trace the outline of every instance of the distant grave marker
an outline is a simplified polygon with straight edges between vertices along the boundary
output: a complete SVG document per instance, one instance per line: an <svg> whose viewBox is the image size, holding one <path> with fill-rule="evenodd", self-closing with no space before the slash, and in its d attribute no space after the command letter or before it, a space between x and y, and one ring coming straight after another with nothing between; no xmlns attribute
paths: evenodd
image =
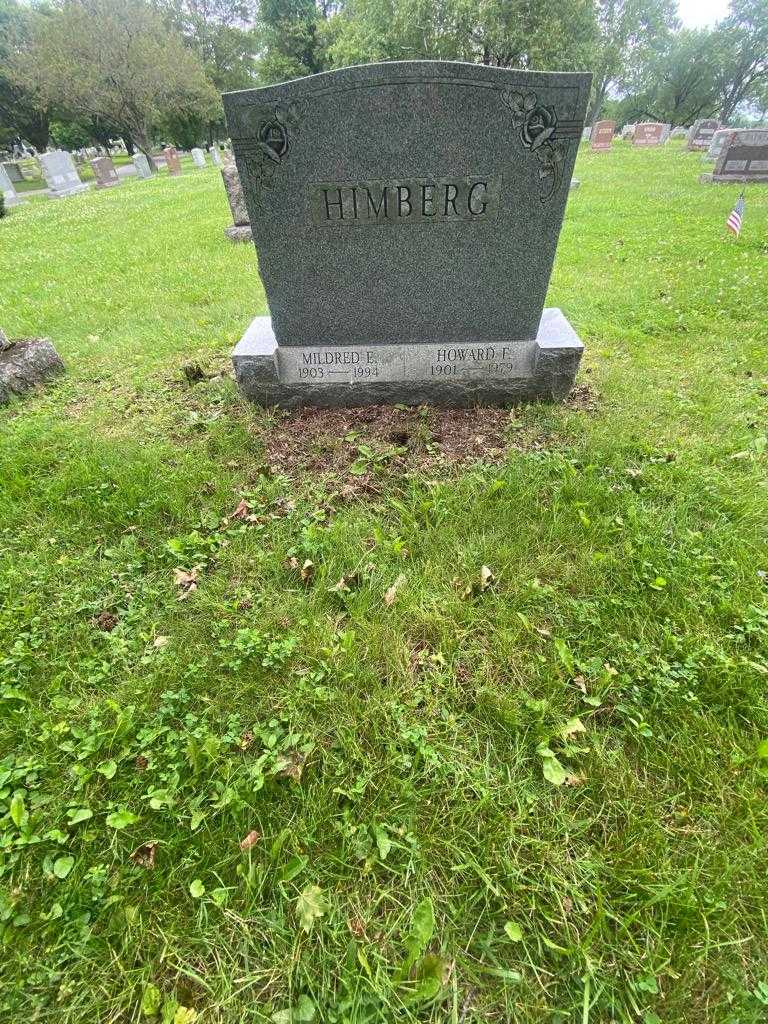
<svg viewBox="0 0 768 1024"><path fill-rule="evenodd" d="M220 150L217 146L213 146L210 152L211 158L214 165L219 167L223 166L223 161Z"/></svg>
<svg viewBox="0 0 768 1024"><path fill-rule="evenodd" d="M719 121L715 119L697 119L688 131L687 140L687 148L689 151L694 150L707 150L714 134L720 127Z"/></svg>
<svg viewBox="0 0 768 1024"><path fill-rule="evenodd" d="M169 175L178 177L181 173L181 164L178 152L174 147L166 147L162 152Z"/></svg>
<svg viewBox="0 0 768 1024"><path fill-rule="evenodd" d="M133 155L132 159L136 172L136 177L140 179L147 179L152 177L152 169L147 157L144 153L138 152Z"/></svg>
<svg viewBox="0 0 768 1024"><path fill-rule="evenodd" d="M595 123L592 130L591 141L591 150L595 152L611 151L616 125L615 121L609 120L603 120Z"/></svg>
<svg viewBox="0 0 768 1024"><path fill-rule="evenodd" d="M82 182L77 172L73 159L68 152L60 150L40 154L39 159L43 175L48 186L50 197L55 198L62 198L89 190L88 185Z"/></svg>
<svg viewBox="0 0 768 1024"><path fill-rule="evenodd" d="M225 229L225 234L230 241L237 242L252 241L252 234L249 216L237 167L233 164L229 164L222 167L221 172L233 219L233 225Z"/></svg>
<svg viewBox="0 0 768 1024"><path fill-rule="evenodd" d="M0 191L4 198L5 207L9 209L14 206L19 205L22 201L19 197L9 176L6 170L6 165L0 165Z"/></svg>
<svg viewBox="0 0 768 1024"><path fill-rule="evenodd" d="M664 125L660 123L646 122L644 123L638 123L635 127L633 138L633 146L640 147L657 146L661 144L662 134Z"/></svg>
<svg viewBox="0 0 768 1024"><path fill-rule="evenodd" d="M201 169L206 167L206 162L203 150L199 148L194 148L190 151L194 163L196 167Z"/></svg>
<svg viewBox="0 0 768 1024"><path fill-rule="evenodd" d="M712 173L701 175L700 180L704 182L725 183L731 182L742 183L768 183L768 129L753 129L749 130L731 130L725 140Z"/></svg>
<svg viewBox="0 0 768 1024"><path fill-rule="evenodd" d="M96 158L90 161L93 170L96 178L96 188L101 189L116 186L121 182L114 164L111 158L106 156Z"/></svg>
<svg viewBox="0 0 768 1024"><path fill-rule="evenodd" d="M733 129L725 128L715 132L705 155L704 159L708 161L716 162L727 139Z"/></svg>

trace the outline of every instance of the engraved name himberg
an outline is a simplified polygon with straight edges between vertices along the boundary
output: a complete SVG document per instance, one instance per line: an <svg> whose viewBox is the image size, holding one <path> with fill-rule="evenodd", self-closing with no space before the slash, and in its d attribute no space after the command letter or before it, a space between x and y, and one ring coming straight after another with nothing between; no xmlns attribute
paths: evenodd
<svg viewBox="0 0 768 1024"><path fill-rule="evenodd" d="M502 178L477 175L467 177L400 179L391 181L323 182L310 185L310 205L314 223L323 226L363 226L437 223L486 220L496 216Z"/></svg>

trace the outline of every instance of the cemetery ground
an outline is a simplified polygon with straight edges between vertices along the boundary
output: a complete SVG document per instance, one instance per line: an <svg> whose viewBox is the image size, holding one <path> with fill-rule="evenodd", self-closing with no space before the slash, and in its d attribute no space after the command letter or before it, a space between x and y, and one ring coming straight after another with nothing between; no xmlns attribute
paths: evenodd
<svg viewBox="0 0 768 1024"><path fill-rule="evenodd" d="M186 172L54 202L35 197L0 224L0 322L11 336L50 335L68 367L67 377L0 412L0 929L0 1018L10 1021L266 1021L605 1022L757 1024L768 1014L768 805L767 288L768 189L748 186L742 238L724 236L737 187L699 185L700 156L677 145L638 151L618 142L608 155L581 151L547 304L563 307L588 347L572 401L476 414L414 410L273 414L245 405L229 377L229 352L252 316L265 310L251 245L232 246L222 235L231 218L218 171ZM183 366L198 363L204 379L189 384Z"/></svg>

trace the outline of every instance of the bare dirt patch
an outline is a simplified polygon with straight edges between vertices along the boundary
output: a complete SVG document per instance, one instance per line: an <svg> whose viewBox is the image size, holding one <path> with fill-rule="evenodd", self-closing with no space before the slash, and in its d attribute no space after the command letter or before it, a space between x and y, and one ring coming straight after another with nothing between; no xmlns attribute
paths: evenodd
<svg viewBox="0 0 768 1024"><path fill-rule="evenodd" d="M492 408L453 409L372 406L358 409L303 409L277 414L274 423L262 430L267 462L272 471L293 478L308 474L341 484L349 494L376 493L386 477L392 474L419 473L442 475L454 468L464 468L473 464L500 464L510 449L531 450L547 447L547 437L523 426L517 410Z"/></svg>

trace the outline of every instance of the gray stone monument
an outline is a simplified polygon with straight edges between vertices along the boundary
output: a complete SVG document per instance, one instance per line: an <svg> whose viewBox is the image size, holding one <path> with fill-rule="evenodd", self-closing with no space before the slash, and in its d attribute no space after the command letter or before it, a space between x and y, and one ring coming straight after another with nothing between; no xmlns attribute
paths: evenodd
<svg viewBox="0 0 768 1024"><path fill-rule="evenodd" d="M570 391L584 347L560 310L543 308L582 129L591 80L590 74L525 72L473 64L411 61L368 65L320 74L280 85L224 95L224 105L272 317L256 317L232 355L242 392L258 403L285 405L357 405L384 402L465 405L532 398L561 399Z"/></svg>
<svg viewBox="0 0 768 1024"><path fill-rule="evenodd" d="M138 152L133 155L132 160L136 170L136 177L140 179L147 179L152 177L152 169L147 157L144 153Z"/></svg>
<svg viewBox="0 0 768 1024"><path fill-rule="evenodd" d="M715 132L708 148L706 152L703 156L703 160L712 162L716 162L728 136L733 129L725 128Z"/></svg>
<svg viewBox="0 0 768 1024"><path fill-rule="evenodd" d="M225 236L234 242L252 241L252 232L247 208L237 168L234 164L229 164L222 167L221 172L233 219L233 225L225 229Z"/></svg>
<svg viewBox="0 0 768 1024"><path fill-rule="evenodd" d="M120 180L111 157L105 156L96 158L90 161L96 180L96 189L102 189L112 187L120 184Z"/></svg>
<svg viewBox="0 0 768 1024"><path fill-rule="evenodd" d="M662 123L662 128L660 142L662 145L667 143L670 137L671 133L672 127L671 123Z"/></svg>
<svg viewBox="0 0 768 1024"><path fill-rule="evenodd" d="M210 151L211 159L214 165L219 167L223 166L223 161L220 150L217 146L213 146Z"/></svg>
<svg viewBox="0 0 768 1024"><path fill-rule="evenodd" d="M206 162L203 150L199 148L194 148L190 151L195 166L201 169L206 167Z"/></svg>
<svg viewBox="0 0 768 1024"><path fill-rule="evenodd" d="M3 194L5 207L9 209L14 206L19 205L22 201L19 197L10 178L5 169L5 165L0 165L0 193Z"/></svg>
<svg viewBox="0 0 768 1024"><path fill-rule="evenodd" d="M633 138L636 126L635 124L627 124L622 127L621 134L621 138L626 141L631 141Z"/></svg>
<svg viewBox="0 0 768 1024"><path fill-rule="evenodd" d="M768 129L752 129L750 130L732 130L728 132L712 173L699 176L701 182L728 183L768 183Z"/></svg>
<svg viewBox="0 0 768 1024"><path fill-rule="evenodd" d="M584 142L589 142L591 139L592 131L592 127L585 127L582 132L581 141Z"/></svg>
<svg viewBox="0 0 768 1024"><path fill-rule="evenodd" d="M0 405L7 403L12 395L21 395L36 385L54 376L64 372L65 368L63 363L50 340L46 338L29 338L16 341L10 340L0 328Z"/></svg>
<svg viewBox="0 0 768 1024"><path fill-rule="evenodd" d="M61 198L87 191L88 185L82 182L77 172L73 159L68 152L60 150L40 154L39 159L44 177L48 186L49 194L52 198Z"/></svg>
<svg viewBox="0 0 768 1024"><path fill-rule="evenodd" d="M14 161L5 163L2 165L10 181L15 184L24 181L24 177L21 168L17 162Z"/></svg>
<svg viewBox="0 0 768 1024"><path fill-rule="evenodd" d="M707 150L714 134L720 127L720 122L716 119L697 119L688 131L687 140L687 150Z"/></svg>

